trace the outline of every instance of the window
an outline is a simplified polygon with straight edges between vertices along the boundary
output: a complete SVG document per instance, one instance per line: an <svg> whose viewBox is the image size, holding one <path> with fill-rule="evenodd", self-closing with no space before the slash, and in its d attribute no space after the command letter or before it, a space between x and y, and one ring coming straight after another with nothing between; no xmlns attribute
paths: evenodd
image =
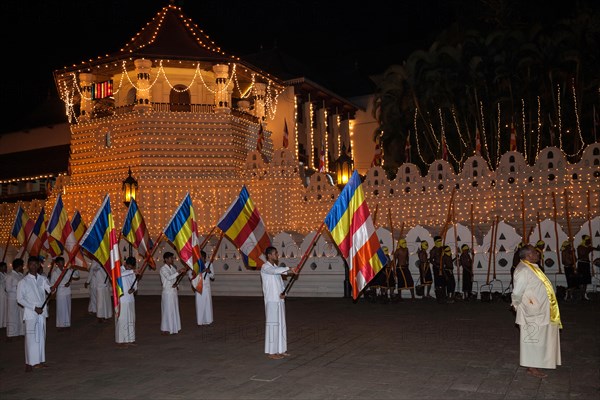
<svg viewBox="0 0 600 400"><path fill-rule="evenodd" d="M477 160L474 160L472 164L472 168L477 168L478 166L478 164Z"/></svg>
<svg viewBox="0 0 600 400"><path fill-rule="evenodd" d="M547 158L549 159L553 159L553 153L554 152L550 151L549 150Z"/></svg>

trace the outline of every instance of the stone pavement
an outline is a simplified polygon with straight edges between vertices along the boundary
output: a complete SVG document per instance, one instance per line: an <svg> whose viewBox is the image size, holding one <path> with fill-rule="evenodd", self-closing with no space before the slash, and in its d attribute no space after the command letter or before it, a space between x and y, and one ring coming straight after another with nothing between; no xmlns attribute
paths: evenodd
<svg viewBox="0 0 600 400"><path fill-rule="evenodd" d="M214 297L215 324L207 327L196 327L193 296L179 296L183 328L179 334L166 337L160 335L160 296L137 296L137 347L118 349L114 342L114 322L98 324L95 318L87 314L87 299L73 299L73 328L63 333L55 329L53 301L48 321L47 360L50 368L24 373L24 342L0 342L0 399L379 399L600 399L600 309L598 301L560 305L564 328L561 333L563 367L549 371L546 379L533 378L518 366L518 333L507 303L473 301L442 305L430 300L405 301L383 304L337 298L287 298L288 347L291 357L280 360L268 360L264 353L264 303L261 297Z"/></svg>

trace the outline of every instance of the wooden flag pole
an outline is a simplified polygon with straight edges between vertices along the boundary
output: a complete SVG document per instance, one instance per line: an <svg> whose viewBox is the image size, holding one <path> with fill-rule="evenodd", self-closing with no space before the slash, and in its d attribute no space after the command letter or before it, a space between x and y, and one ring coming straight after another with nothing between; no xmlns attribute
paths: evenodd
<svg viewBox="0 0 600 400"><path fill-rule="evenodd" d="M593 242L592 228L591 223L592 225L591 214L591 206L590 189L588 189L587 192L587 214L588 220L589 236L591 241L590 245L592 246L591 249L590 255L591 271L591 276L595 276L594 260L594 256L593 251L594 251Z"/></svg>
<svg viewBox="0 0 600 400"><path fill-rule="evenodd" d="M323 222L316 232L312 240L297 266L295 267L297 271L296 276L292 277L290 281L287 284L281 295L287 295L293 284L297 279L309 255L313 248L316 244L317 240L321 235L323 229L325 225L324 220Z"/></svg>
<svg viewBox="0 0 600 400"><path fill-rule="evenodd" d="M553 205L554 230L556 242L556 249L558 264L558 274L562 274L561 261L560 243L559 242L558 232L557 211L556 196L554 191L552 191Z"/></svg>
<svg viewBox="0 0 600 400"><path fill-rule="evenodd" d="M395 253L395 247L394 230L391 213L391 208L388 208L388 218L390 226L391 235L392 247L392 251L391 253L394 257ZM394 264L396 263L395 256L393 262L389 267L392 271L391 271L394 277L394 281L397 285L397 272ZM387 280L388 283L389 281L389 276L386 276ZM401 235L400 233L399 239L401 239Z"/></svg>
<svg viewBox="0 0 600 400"><path fill-rule="evenodd" d="M492 258L491 251L490 252L488 259L488 266L486 280L486 285L490 285L490 276L491 264ZM492 249L496 226L495 225L495 218L492 223L492 228L490 242L489 250L493 251Z"/></svg>
<svg viewBox="0 0 600 400"><path fill-rule="evenodd" d="M565 210L565 214L567 222L568 234L568 240L570 241L571 245L571 249L573 257L573 260L577 260L575 252L575 246L573 240L571 225L569 210L569 197L567 189L564 189L565 205L564 204ZM574 268L575 272L577 272L577 263L575 263Z"/></svg>
<svg viewBox="0 0 600 400"><path fill-rule="evenodd" d="M209 240L212 236L214 231L217 227L217 225L215 225L211 230L209 233L200 245L199 247L201 250L205 247Z"/></svg>
<svg viewBox="0 0 600 400"><path fill-rule="evenodd" d="M460 270L459 253L459 249L457 236L456 223L455 210L455 206L453 203L452 210L452 216L455 246L455 261L457 269L457 288L460 287Z"/></svg>
<svg viewBox="0 0 600 400"><path fill-rule="evenodd" d="M496 280L496 249L498 232L499 222L499 217L497 214L496 219L496 228L494 234L493 251L492 256L493 254L493 280Z"/></svg>
<svg viewBox="0 0 600 400"><path fill-rule="evenodd" d="M2 262L5 262L8 248L10 243L11 235L9 232L8 237L4 250L3 256L2 258Z"/></svg>
<svg viewBox="0 0 600 400"><path fill-rule="evenodd" d="M472 257L471 270L471 277L473 280L474 274L474 223L474 212L473 207L474 209L473 203L471 203L470 214L471 235L471 253Z"/></svg>
<svg viewBox="0 0 600 400"><path fill-rule="evenodd" d="M379 203L377 203L373 214L373 222L374 226L376 224L378 211Z"/></svg>
<svg viewBox="0 0 600 400"><path fill-rule="evenodd" d="M455 186L452 190L448 206L448 209L445 223L441 230L442 244L442 251L440 252L439 265L440 266L439 271L439 276L443 276L442 259L444 254L443 249L445 242L445 238L448 226L450 222L453 203L456 188Z"/></svg>
<svg viewBox="0 0 600 400"><path fill-rule="evenodd" d="M211 256L210 260L208 264L212 265L213 262L216 256L217 252L219 248L225 233L222 230L218 241L213 250L213 252L211 255Z"/></svg>
<svg viewBox="0 0 600 400"><path fill-rule="evenodd" d="M538 230L538 237L539 241L542 241L542 236L541 225L539 211L536 214L536 219Z"/></svg>

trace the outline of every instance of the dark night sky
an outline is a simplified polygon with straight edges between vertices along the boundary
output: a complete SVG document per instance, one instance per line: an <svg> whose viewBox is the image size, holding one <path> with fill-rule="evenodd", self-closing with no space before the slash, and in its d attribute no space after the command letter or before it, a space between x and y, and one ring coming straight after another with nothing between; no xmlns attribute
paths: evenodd
<svg viewBox="0 0 600 400"><path fill-rule="evenodd" d="M301 62L324 73L356 67L365 75L382 73L389 65L402 62L414 50L428 47L438 33L454 21L471 19L478 8L469 5L482 5L480 0L347 1L337 0L208 0L182 1L174 2L227 53L243 56L276 47ZM15 70L0 83L2 109L5 116L0 132L23 127L23 117L27 118L25 104L34 109L41 107L47 98L55 92L52 71L81 61L118 50L136 34L169 0L62 0L57 2L45 0L5 0L0 4L3 61L5 74L11 69ZM574 1L529 1L505 0L521 6L520 14L536 14L544 12L551 17L562 15L571 7Z"/></svg>

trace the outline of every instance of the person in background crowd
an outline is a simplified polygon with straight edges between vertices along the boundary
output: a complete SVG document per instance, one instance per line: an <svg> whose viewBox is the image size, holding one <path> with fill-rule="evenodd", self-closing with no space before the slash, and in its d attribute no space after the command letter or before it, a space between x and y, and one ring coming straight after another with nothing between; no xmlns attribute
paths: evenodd
<svg viewBox="0 0 600 400"><path fill-rule="evenodd" d="M196 277L192 277L192 271L189 271L192 288L195 294L196 316L198 326L207 325L211 325L213 321L213 313L211 287L211 282L214 281L214 273L212 270L212 264L206 264L207 253L202 250L201 253L201 259L205 266L204 270L199 273ZM200 280L202 280L202 283L199 287Z"/></svg>
<svg viewBox="0 0 600 400"><path fill-rule="evenodd" d="M461 246L461 253L459 258L459 262L462 269L462 275L463 279L462 286L462 290L465 300L469 300L472 295L473 279L473 262L470 249L466 243Z"/></svg>
<svg viewBox="0 0 600 400"><path fill-rule="evenodd" d="M6 333L8 342L24 336L25 332L25 328L23 320L23 309L17 304L17 288L18 284L24 276L23 275L24 261L20 258L15 258L12 263L12 271L7 274L5 291L7 295L7 329Z"/></svg>
<svg viewBox="0 0 600 400"><path fill-rule="evenodd" d="M580 288L583 292L585 300L589 300L587 293L587 285L591 283L591 262L590 255L594 249L592 246L591 236L587 235L583 235L581 243L577 246L577 269L578 281Z"/></svg>
<svg viewBox="0 0 600 400"><path fill-rule="evenodd" d="M433 280L427 250L429 246L427 241L423 240L420 245L420 248L417 253L419 261L419 267L420 281L421 285L424 285L426 290L424 298L431 298L432 296L430 295L431 287Z"/></svg>
<svg viewBox="0 0 600 400"><path fill-rule="evenodd" d="M179 308L177 280L180 274L185 273L185 268L177 269L174 265L174 254L166 251L163 255L164 264L160 270L160 276L162 284L161 307L161 335L166 336L170 334L177 334L181 329L181 324Z"/></svg>
<svg viewBox="0 0 600 400"><path fill-rule="evenodd" d="M402 299L402 289L408 289L411 295L411 299L415 301L415 296L414 281L409 269L409 251L408 251L406 239L403 238L398 240L398 247L394 253L394 261L396 274L398 281L398 297Z"/></svg>
<svg viewBox="0 0 600 400"><path fill-rule="evenodd" d="M567 240L562 243L561 250L561 260L564 270L567 286L565 297L565 300L571 300L573 296L573 291L578 288L578 279L577 274L575 268L575 263L574 250L569 240Z"/></svg>
<svg viewBox="0 0 600 400"><path fill-rule="evenodd" d="M65 269L65 259L61 256L55 258L56 268L54 268L50 277L50 285L54 286L60 277L61 279L56 288L56 326L59 332L70 329L71 325L71 294L72 294L70 285L72 280L79 280L80 276L78 271L74 269L68 270L61 276L62 273Z"/></svg>
<svg viewBox="0 0 600 400"><path fill-rule="evenodd" d="M7 313L8 311L6 287L7 267L6 262L2 261L0 263L0 329L6 328L7 324Z"/></svg>

